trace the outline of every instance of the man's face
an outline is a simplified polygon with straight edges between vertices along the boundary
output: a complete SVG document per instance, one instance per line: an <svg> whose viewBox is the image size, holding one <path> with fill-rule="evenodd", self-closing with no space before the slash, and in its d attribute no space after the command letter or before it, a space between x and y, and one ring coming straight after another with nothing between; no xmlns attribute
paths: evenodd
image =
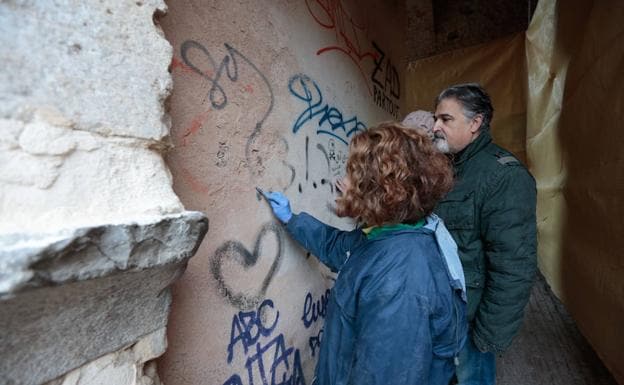
<svg viewBox="0 0 624 385"><path fill-rule="evenodd" d="M479 129L481 125L482 119L481 115L476 115L473 119L468 119L464 114L462 105L454 98L447 98L441 100L436 109L435 114L435 123L433 127L434 139L434 144L441 152L454 154L461 151L479 135Z"/></svg>

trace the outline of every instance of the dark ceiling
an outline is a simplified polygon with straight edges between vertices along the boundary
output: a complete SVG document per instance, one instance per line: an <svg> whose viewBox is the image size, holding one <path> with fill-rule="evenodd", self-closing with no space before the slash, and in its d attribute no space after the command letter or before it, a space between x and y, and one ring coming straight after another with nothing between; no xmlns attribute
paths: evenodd
<svg viewBox="0 0 624 385"><path fill-rule="evenodd" d="M410 61L448 51L479 44L526 30L538 0L406 0L407 16L407 60Z"/></svg>

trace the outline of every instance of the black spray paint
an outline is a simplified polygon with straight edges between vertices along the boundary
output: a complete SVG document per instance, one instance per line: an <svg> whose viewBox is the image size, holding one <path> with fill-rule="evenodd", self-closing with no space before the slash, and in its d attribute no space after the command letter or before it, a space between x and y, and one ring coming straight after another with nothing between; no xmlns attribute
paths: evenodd
<svg viewBox="0 0 624 385"><path fill-rule="evenodd" d="M271 222L263 224L256 240L252 253L243 245L237 241L227 241L216 250L211 262L211 272L218 285L219 292L234 306L242 310L249 310L256 307L264 297L267 289L279 265L283 247L281 227ZM277 249L276 253L273 257L273 262L259 289L255 295L247 295L236 291L226 283L222 274L221 267L225 260L233 260L239 263L246 269L254 266L262 252L261 247L264 238L272 234L277 242Z"/></svg>
<svg viewBox="0 0 624 385"><path fill-rule="evenodd" d="M228 103L228 97L221 84L224 72L230 82L238 82L239 61L243 64L249 66L263 81L270 95L270 101L267 110L255 125L248 139L245 150L246 161L252 176L260 176L263 171L262 158L257 154L257 150L252 147L261 131L263 125L274 106L274 95L270 84L267 78L257 67L254 63L228 43L224 43L227 53L218 65L208 50L201 43L191 40L187 40L181 44L181 56L184 63L188 66L196 73L209 81L211 85L208 93L208 97L212 107L218 110L225 108ZM205 71L203 71L190 60L189 54L191 50L196 50L202 53L208 60L212 66L211 70L214 71L214 77L209 76Z"/></svg>

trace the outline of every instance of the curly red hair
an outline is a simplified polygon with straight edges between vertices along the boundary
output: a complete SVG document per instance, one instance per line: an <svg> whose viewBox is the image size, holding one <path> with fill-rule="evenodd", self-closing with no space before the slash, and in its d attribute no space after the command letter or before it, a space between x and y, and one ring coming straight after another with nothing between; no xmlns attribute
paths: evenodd
<svg viewBox="0 0 624 385"><path fill-rule="evenodd" d="M355 218L369 226L377 226L400 223L413 223L430 214L437 203L452 187L453 174L450 162L446 156L435 149L431 141L423 131L408 128L397 122L385 122L358 134L351 140L346 170L350 185L342 197L338 198L336 211L338 215Z"/></svg>

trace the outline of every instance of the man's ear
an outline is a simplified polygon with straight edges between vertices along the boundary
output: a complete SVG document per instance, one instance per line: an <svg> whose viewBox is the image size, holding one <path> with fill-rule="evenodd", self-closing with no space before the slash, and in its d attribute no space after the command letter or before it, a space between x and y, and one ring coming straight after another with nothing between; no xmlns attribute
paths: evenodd
<svg viewBox="0 0 624 385"><path fill-rule="evenodd" d="M470 132L474 134L475 133L479 131L483 122L483 117L481 114L477 114L471 121Z"/></svg>

